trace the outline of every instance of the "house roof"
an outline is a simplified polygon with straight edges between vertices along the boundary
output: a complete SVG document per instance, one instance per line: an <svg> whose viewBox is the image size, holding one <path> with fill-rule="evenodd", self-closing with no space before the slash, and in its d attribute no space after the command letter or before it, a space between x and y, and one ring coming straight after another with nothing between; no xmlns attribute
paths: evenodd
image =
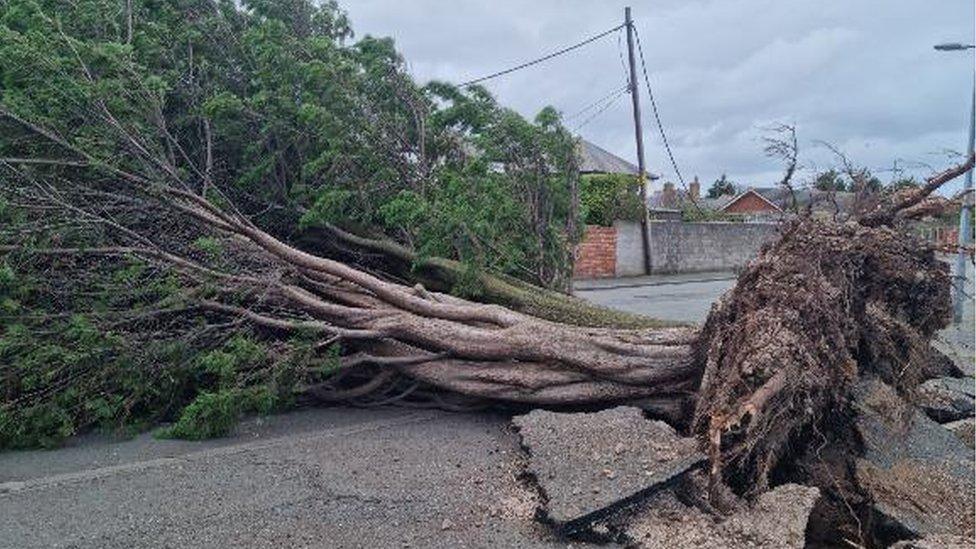
<svg viewBox="0 0 976 549"><path fill-rule="evenodd" d="M748 195L753 195L757 197L774 208L774 209L781 212L783 208L756 189L749 188L732 198L721 207L721 210L725 210Z"/></svg>
<svg viewBox="0 0 976 549"><path fill-rule="evenodd" d="M807 188L796 189L792 191L783 187L764 187L753 189L759 194L785 211L791 209L794 197L799 208L805 208L809 207L814 211L824 211L833 212L837 210L844 213L849 213L853 207L856 193L839 191L833 192Z"/></svg>
<svg viewBox="0 0 976 549"><path fill-rule="evenodd" d="M698 203L706 209L715 211L723 209L737 195L727 194L723 194L715 198L710 198L706 196L699 199Z"/></svg>
<svg viewBox="0 0 976 549"><path fill-rule="evenodd" d="M579 138L580 165L579 169L581 173L617 173L638 175L639 171L638 167L631 163L613 154L585 139ZM651 180L656 180L659 176L649 173L647 177Z"/></svg>
<svg viewBox="0 0 976 549"><path fill-rule="evenodd" d="M700 197L694 200L692 200L688 191L684 189L674 189L673 199L670 204L666 198L666 192L662 189L657 189L650 193L647 200L649 208L666 209L671 209L683 204L693 202L697 202L700 206L706 200Z"/></svg>

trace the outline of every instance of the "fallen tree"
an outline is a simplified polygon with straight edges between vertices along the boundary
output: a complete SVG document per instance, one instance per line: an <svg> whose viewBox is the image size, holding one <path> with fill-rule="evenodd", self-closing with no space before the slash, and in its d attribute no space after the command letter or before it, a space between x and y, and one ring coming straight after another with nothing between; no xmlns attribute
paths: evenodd
<svg viewBox="0 0 976 549"><path fill-rule="evenodd" d="M490 405L598 408L629 402L698 434L709 451L715 493L726 483L742 494L764 491L777 467L810 444L805 434L839 428L824 421L844 408L848 392L860 376L877 376L906 394L944 367L928 346L934 332L948 323L950 276L931 246L898 230L901 222L939 207L931 193L972 166L973 159L930 178L923 187L892 196L845 223L800 217L785 224L781 239L766 246L740 277L736 287L712 310L704 327L634 327L632 320L612 315L594 323L593 309L573 300L533 290L501 278L484 278L490 300L514 306L478 303L419 284L402 284L341 261L341 254L320 254L277 237L237 206L207 137L204 159L185 152L166 126L165 102L144 88L114 97L104 90L98 74L113 67L90 67L79 58L75 66L84 84L68 101L87 124L76 132L72 123L60 127L14 102L0 101L4 146L1 214L17 220L0 231L5 265L41 273L35 282L53 294L46 320L85 312L137 348L146 340L191 334L198 348L217 347L239 331L253 333L279 357L303 355L320 359L326 366L300 370L291 389L316 401L371 405L388 403L455 408ZM99 377L106 362L69 359L64 366L40 376L11 375L0 417L0 428L23 420L18 412L70 391L104 392ZM116 300L117 310L71 310L66 304L87 275L109 266L109 275L134 258L152 279L172 281L164 298L137 309L133 300ZM381 253L404 265L439 271L430 279L449 282L461 272L457 264L433 259L419 260L405 249L331 229L321 237L354 253ZM216 355L204 371L235 390L217 400L227 406L269 371L236 370ZM119 276L112 292L133 292L133 278ZM125 409L138 403L116 390ZM25 318L31 316L5 301L4 307ZM74 40L57 45L73 54Z"/></svg>
<svg viewBox="0 0 976 549"><path fill-rule="evenodd" d="M69 157L52 172L42 158L6 159L5 203L23 215L16 232L4 233L3 255L18 261L51 262L53 278L67 258L87 258L74 268L91 269L103 258L134 258L179 277L178 299L141 315L203 319L207 328L233 332L245 324L278 347L287 347L296 335L311 341L310 353L338 355L336 365L296 388L317 401L374 404L434 405L453 409L496 404L590 409L632 402L680 427L689 424L709 451L714 499L727 486L747 495L766 491L775 469L813 443L804 441L809 431L830 432L843 426L830 423L860 376L876 376L908 396L920 382L948 371L928 344L950 317L948 266L936 259L935 248L898 230L900 222L931 210L929 194L973 166L973 159L930 178L922 188L890 197L856 219L841 223L800 217L785 224L781 238L765 247L739 278L737 285L711 311L704 327L610 328L561 323L493 304L477 303L415 285L398 284L331 258L310 253L272 236L235 208L212 181L205 193L141 136L113 123L110 110L101 114L125 145L126 165L88 151L42 125L0 107L0 115ZM192 251L201 238L217 240L227 252L217 257ZM46 398L48 389L6 401L6 411ZM85 379L90 370L61 381L62 390ZM102 177L72 177L92 170Z"/></svg>
<svg viewBox="0 0 976 549"><path fill-rule="evenodd" d="M118 124L103 104L101 115L143 170L136 173L69 142L51 130L3 108L0 114L73 157L67 170L97 170L106 176L97 183L79 185L62 171L55 176L32 169L32 161L7 162L10 183L4 186L9 200L50 225L53 220L81 231L96 229L104 241L100 247L39 247L11 242L4 248L51 256L66 255L135 256L182 274L187 284L183 295L196 308L242 320L271 333L316 333L318 350L339 346L343 356L336 374L304 390L323 401L355 400L380 392L387 401L392 388L414 391L419 387L488 400L536 405L604 405L642 400L680 424L686 418L687 404L701 383L695 415L696 430L706 433L713 448L713 465L749 463L755 486L761 487L776 456L800 427L811 424L859 373L876 371L907 390L923 379L929 338L947 319L949 278L931 248L897 233L891 225L913 213L940 185L965 172L973 160L931 178L923 188L881 205L855 222L842 225L801 219L788 225L781 240L766 248L740 279L734 291L712 312L701 335L691 327L626 330L582 327L545 320L496 305L482 304L388 281L329 258L308 253L271 236L229 204L218 206L164 157L151 153L157 147ZM217 235L235 244L235 261L222 265L195 260L186 253L190 234ZM180 215L195 230L155 239L145 220ZM722 435L748 419L748 435L724 459ZM779 416L793 409L802 411L786 421Z"/></svg>
<svg viewBox="0 0 976 549"><path fill-rule="evenodd" d="M465 278L471 276L459 261L438 257L419 257L415 251L388 239L364 237L331 224L326 224L323 228L306 230L298 241L302 248L380 272L386 277L396 277L404 281L414 281L433 291L449 292ZM560 292L529 284L514 277L479 271L476 275L477 301L501 305L537 318L590 327L637 328L662 327L679 323L664 322L643 316L605 308Z"/></svg>
<svg viewBox="0 0 976 549"><path fill-rule="evenodd" d="M631 329L580 326L543 319L498 305L477 303L414 285L398 284L327 257L315 255L273 237L228 203L217 206L158 158L144 157L145 166L162 165L137 173L98 159L39 125L2 110L3 115L81 158L56 176L8 161L3 196L28 218L16 234L5 233L4 256L22 261L51 262L55 268L80 257L86 270L101 260L134 257L180 278L179 299L139 315L177 315L187 330L200 318L208 329L236 332L246 324L277 347L289 347L297 335L311 341L310 353L337 355L336 366L296 387L302 394L319 401L368 405L394 403L462 409L493 404L581 409L634 404L698 435L709 453L713 503L718 509L727 485L740 494L760 494L776 481L774 473L849 428L843 417L851 391L862 377L877 377L907 397L924 380L953 372L929 345L933 336L951 318L949 266L936 258L936 248L898 229L900 223L924 211L930 193L973 166L973 158L930 178L923 188L891 197L854 220L839 222L800 217L786 223L779 239L767 245L741 275L735 287L714 306L704 326ZM849 495L830 477L804 479L845 504ZM202 237L217 239L227 252L218 257L192 251ZM74 183L72 170L99 170L107 176L94 185ZM35 232L54 225L64 237L32 242ZM69 245L62 240L97 235L100 246ZM43 392L5 403L7 409L46 397ZM842 458L833 465L841 472L850 464ZM840 456L856 456L856 444Z"/></svg>

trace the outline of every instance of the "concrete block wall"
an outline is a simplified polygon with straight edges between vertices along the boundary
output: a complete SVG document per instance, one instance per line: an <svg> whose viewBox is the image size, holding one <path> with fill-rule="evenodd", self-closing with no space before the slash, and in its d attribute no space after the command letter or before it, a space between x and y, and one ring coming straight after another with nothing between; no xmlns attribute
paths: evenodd
<svg viewBox="0 0 976 549"><path fill-rule="evenodd" d="M660 274L739 270L757 254L762 244L777 236L779 227L778 223L706 222L692 223L677 221L653 221L649 222L652 273ZM644 274L640 223L619 221L613 226L616 231L616 261L615 276L635 276Z"/></svg>
<svg viewBox="0 0 976 549"><path fill-rule="evenodd" d="M574 278L586 279L611 277L615 276L616 270L617 230L613 227L607 227L588 225L585 229L584 236L577 248L574 269Z"/></svg>

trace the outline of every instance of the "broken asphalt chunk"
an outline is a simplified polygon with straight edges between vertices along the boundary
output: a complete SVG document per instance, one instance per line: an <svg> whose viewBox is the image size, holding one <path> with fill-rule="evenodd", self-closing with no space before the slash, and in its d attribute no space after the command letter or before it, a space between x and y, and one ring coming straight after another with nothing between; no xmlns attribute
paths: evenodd
<svg viewBox="0 0 976 549"><path fill-rule="evenodd" d="M752 504L744 507L725 517L714 516L684 504L669 490L655 495L639 506L619 528L634 547L641 548L698 549L720 549L744 547L759 549L802 549L805 543L805 532L810 513L819 496L819 489L787 483L761 495Z"/></svg>
<svg viewBox="0 0 976 549"><path fill-rule="evenodd" d="M852 394L856 415L855 426L864 444L864 456L856 461L855 478L860 487L871 500L877 521L876 534L879 539L893 541L930 535L967 534L973 530L974 483L972 453L953 433L933 421L898 395L895 390L878 380L866 379L859 383Z"/></svg>
<svg viewBox="0 0 976 549"><path fill-rule="evenodd" d="M967 418L960 420L943 424L943 427L950 431L970 449L976 449L976 418Z"/></svg>
<svg viewBox="0 0 976 549"><path fill-rule="evenodd" d="M954 421L974 416L976 409L976 386L972 377L964 378L940 378L929 380L921 384L917 390L916 402L929 417L941 423Z"/></svg>
<svg viewBox="0 0 976 549"><path fill-rule="evenodd" d="M705 456L698 450L696 439L679 436L672 427L663 422L645 419L640 409L629 407L620 407L593 413L559 413L537 410L512 420L519 430L523 446L529 453L528 470L536 479L547 502L545 516L560 532L570 533L601 519L665 486L677 476L705 460Z"/></svg>

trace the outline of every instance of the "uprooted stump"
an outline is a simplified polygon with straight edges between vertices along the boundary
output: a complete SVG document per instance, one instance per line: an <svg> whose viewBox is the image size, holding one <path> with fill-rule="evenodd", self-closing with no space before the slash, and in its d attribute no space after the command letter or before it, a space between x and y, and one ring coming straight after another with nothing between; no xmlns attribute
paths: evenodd
<svg viewBox="0 0 976 549"><path fill-rule="evenodd" d="M843 408L858 377L872 374L902 392L909 392L930 376L933 351L928 343L938 329L946 326L950 313L948 266L918 242L888 226L870 227L853 222L842 224L805 219L787 228L781 239L763 251L742 274L736 287L713 307L697 345L697 353L705 365L694 418L694 430L707 441L714 482L726 482L742 494L766 491L771 474L787 452L797 452L796 441L804 437L813 444L822 443L810 430L831 430L824 420L827 411Z"/></svg>
<svg viewBox="0 0 976 549"><path fill-rule="evenodd" d="M971 496L973 489L971 456L968 462L953 436L914 408L924 381L960 372L930 345L937 331L949 324L950 312L948 265L938 260L933 249L892 227L852 222L842 224L803 219L788 226L780 240L766 247L741 275L736 286L714 306L693 352L704 368L692 428L710 455L710 495L720 511L723 489L753 498L786 481L819 487L823 494L811 517L808 539L830 544L845 540L863 546L878 546L925 533L964 533L971 530L973 517ZM900 460L897 467L879 467L863 457L873 451L864 431L865 397L858 389L868 379L889 388L891 406L911 411L889 419L887 437L878 444L927 445L923 439L903 437L925 425L952 449L934 453L926 459L956 462L952 474L932 470L918 460ZM947 512L944 501L958 502L954 512Z"/></svg>

